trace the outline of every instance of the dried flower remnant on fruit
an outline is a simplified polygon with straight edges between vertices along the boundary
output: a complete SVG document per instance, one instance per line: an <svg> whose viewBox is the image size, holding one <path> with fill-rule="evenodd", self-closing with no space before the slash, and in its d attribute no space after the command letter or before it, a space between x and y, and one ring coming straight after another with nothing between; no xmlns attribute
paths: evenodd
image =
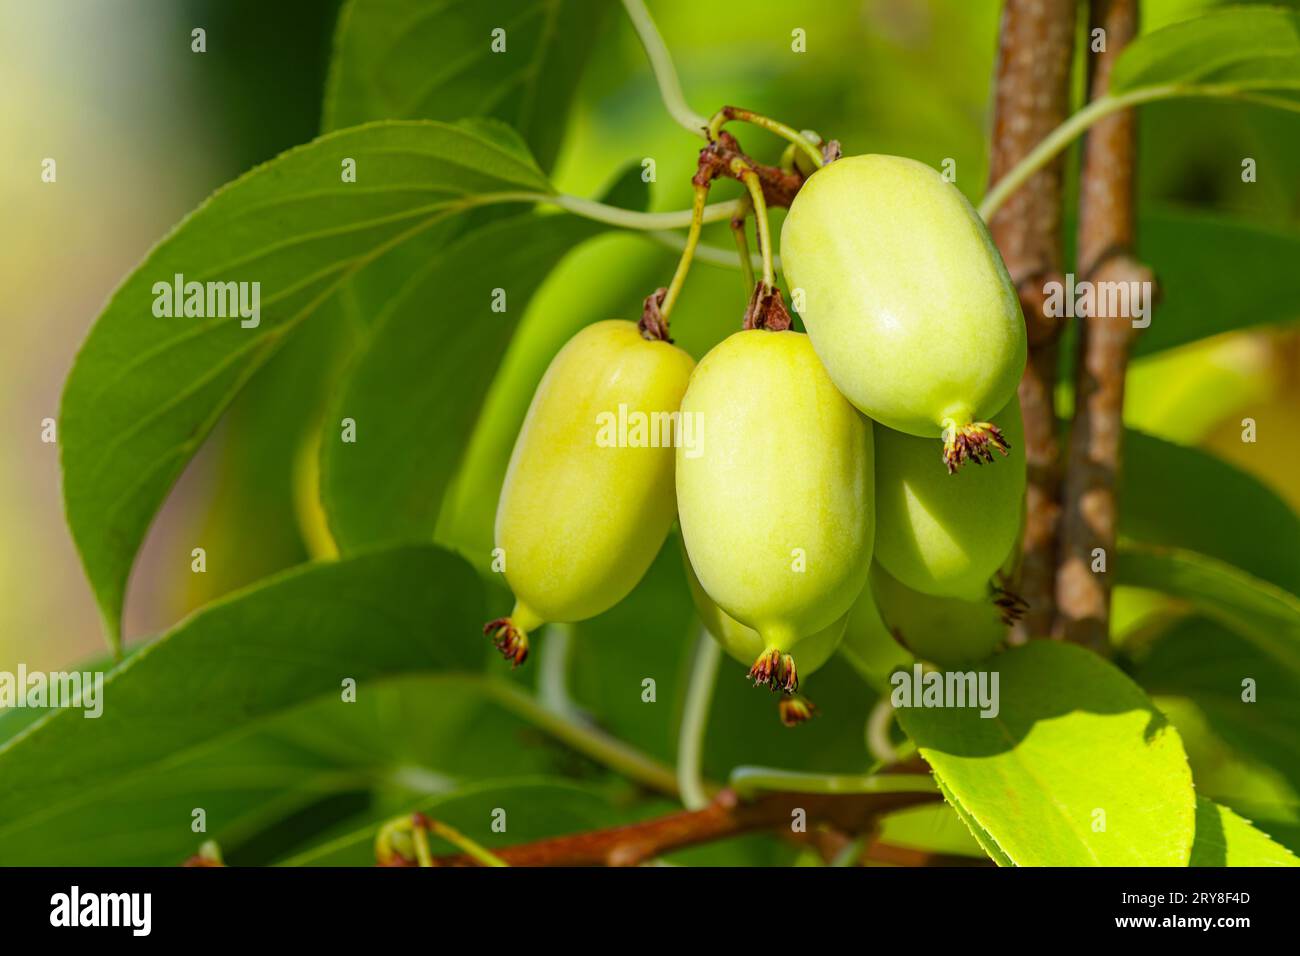
<svg viewBox="0 0 1300 956"><path fill-rule="evenodd" d="M524 663L528 656L530 646L527 634L515 625L510 618L506 617L493 620L484 626L484 634L489 637L505 659L512 663L512 669Z"/></svg>
<svg viewBox="0 0 1300 956"><path fill-rule="evenodd" d="M663 341L671 344L674 341L670 338L668 321L661 311L668 291L666 287L660 287L644 299L642 315L638 323L638 328L644 338L651 341Z"/></svg>
<svg viewBox="0 0 1300 956"><path fill-rule="evenodd" d="M774 692L782 692L792 695L798 688L798 675L794 659L791 654L782 654L777 648L768 648L760 655L751 668L748 676L756 686L767 686Z"/></svg>
<svg viewBox="0 0 1300 956"><path fill-rule="evenodd" d="M943 442L942 458L949 474L954 474L966 460L970 460L976 464L993 463L992 449L996 448L1004 457L1010 452L1010 445L999 427L989 422L976 422L961 426L950 419L945 421L942 434Z"/></svg>
<svg viewBox="0 0 1300 956"><path fill-rule="evenodd" d="M990 588L994 605L1000 609L1001 617L1004 624L1010 626L1020 621L1028 610L1030 606L1026 600L1018 594L998 585L991 584Z"/></svg>
<svg viewBox="0 0 1300 956"><path fill-rule="evenodd" d="M801 695L795 694L781 699L778 705L780 720L785 727L794 727L806 722L816 715L816 708L811 701Z"/></svg>

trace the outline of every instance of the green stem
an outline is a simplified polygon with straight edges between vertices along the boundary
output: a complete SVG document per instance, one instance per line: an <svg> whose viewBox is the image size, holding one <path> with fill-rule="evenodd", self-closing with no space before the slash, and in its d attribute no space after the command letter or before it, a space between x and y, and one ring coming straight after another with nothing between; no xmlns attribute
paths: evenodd
<svg viewBox="0 0 1300 956"><path fill-rule="evenodd" d="M724 249L701 242L697 245L694 256L695 261L734 270L744 270L734 250ZM641 234L669 249L680 252L684 249L685 239L680 233L668 231L648 231ZM755 266L761 268L762 258L756 253L749 252L751 275ZM774 268L778 270L782 267L780 255L773 257ZM752 293L752 283L748 286Z"/></svg>
<svg viewBox="0 0 1300 956"><path fill-rule="evenodd" d="M899 759L899 755L890 738L889 729L893 719L894 711L888 696L882 696L873 707L868 717L865 733L867 748L871 755L885 765L896 763Z"/></svg>
<svg viewBox="0 0 1300 956"><path fill-rule="evenodd" d="M567 677L573 639L573 628L566 624L552 624L547 626L545 654L540 655L538 675L538 697L544 707L578 720L578 710L569 696L567 688Z"/></svg>
<svg viewBox="0 0 1300 956"><path fill-rule="evenodd" d="M832 860L829 865L836 868L851 867L856 865L866 844L866 838L861 835L851 840Z"/></svg>
<svg viewBox="0 0 1300 956"><path fill-rule="evenodd" d="M612 225L635 230L659 230L689 227L694 217L694 209L656 213L639 212L606 205L589 199L561 194L556 195L536 194L495 194L499 196L512 195L514 199L499 199L495 201L529 201L555 205L580 216ZM706 224L730 219L737 211L740 200L730 200L723 202L705 205L701 217L701 222Z"/></svg>
<svg viewBox="0 0 1300 956"><path fill-rule="evenodd" d="M762 257L762 282L765 293L773 287L774 275L772 249L766 202L762 192L761 182L756 172L744 160L736 159L732 161L732 170L740 176L750 195L756 222L756 233Z"/></svg>
<svg viewBox="0 0 1300 956"><path fill-rule="evenodd" d="M749 210L752 206L751 201L746 197L742 211L732 218L730 223L733 236L737 249L746 299L750 296L755 285L755 278L752 260L749 251L745 228L745 221Z"/></svg>
<svg viewBox="0 0 1300 956"><path fill-rule="evenodd" d="M694 198L691 222L683 251L674 274L666 291L664 300L659 309L665 322L669 319L690 268L696 247L699 240L703 222L703 216L709 189L708 185L695 185L694 190Z"/></svg>
<svg viewBox="0 0 1300 956"><path fill-rule="evenodd" d="M680 796L674 770L594 727L586 723L548 709L532 696L515 685L499 679L480 679L480 685L493 700L577 751L646 787L674 798Z"/></svg>
<svg viewBox="0 0 1300 956"><path fill-rule="evenodd" d="M703 137L709 121L692 110L686 102L673 62L661 35L643 0L623 0L623 6L639 38L657 82L664 105L675 122L692 133Z"/></svg>
<svg viewBox="0 0 1300 956"><path fill-rule="evenodd" d="M698 810L709 804L711 798L710 791L703 779L701 771L703 748L707 724L720 658L721 649L703 627L696 643L694 660L678 737L677 780L683 803L688 810Z"/></svg>
<svg viewBox="0 0 1300 956"><path fill-rule="evenodd" d="M483 865L489 867L506 867L510 866L503 859L449 825L435 819L426 818L431 832L453 845ZM418 842L421 828L417 827L416 832ZM427 840L425 840L425 852L428 853Z"/></svg>
<svg viewBox="0 0 1300 956"><path fill-rule="evenodd" d="M432 854L428 838L428 834L425 825L417 824L411 828L411 834L416 854L417 866L430 869L433 865Z"/></svg>
<svg viewBox="0 0 1300 956"><path fill-rule="evenodd" d="M708 125L708 137L711 142L716 140L722 126L730 120L745 122L767 130L785 139L805 153L816 168L820 168L825 164L820 150L804 135L790 126L760 114L748 110L731 107L725 107L713 116Z"/></svg>
<svg viewBox="0 0 1300 956"><path fill-rule="evenodd" d="M833 775L801 772L759 767L737 767L731 774L729 784L740 795L749 797L760 791L775 791L820 794L851 794L917 793L939 792L933 778L927 774L873 774Z"/></svg>
<svg viewBox="0 0 1300 956"><path fill-rule="evenodd" d="M1138 104L1180 97L1228 98L1289 111L1300 111L1300 101L1245 90L1229 85L1186 86L1170 84L1142 88L1115 96L1103 96L1072 115L1044 138L988 191L979 208L980 214L987 222L1012 194L1030 178L1049 163L1074 140L1100 119Z"/></svg>

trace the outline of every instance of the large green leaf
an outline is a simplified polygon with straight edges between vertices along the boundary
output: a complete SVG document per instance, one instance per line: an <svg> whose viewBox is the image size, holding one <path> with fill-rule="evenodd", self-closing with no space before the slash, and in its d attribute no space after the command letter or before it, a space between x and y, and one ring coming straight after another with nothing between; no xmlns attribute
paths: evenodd
<svg viewBox="0 0 1300 956"><path fill-rule="evenodd" d="M1122 53L1110 77L1110 90L1114 95L1141 88L1171 84L1204 86L1221 85L1246 90L1300 90L1300 15L1293 11L1263 6L1237 6L1183 21L1134 40Z"/></svg>
<svg viewBox="0 0 1300 956"><path fill-rule="evenodd" d="M1243 866L1300 867L1300 859L1243 818L1215 802L1198 796L1196 806L1196 831L1189 866L1198 867L1238 867Z"/></svg>
<svg viewBox="0 0 1300 956"><path fill-rule="evenodd" d="M1054 642L1036 641L985 660L979 667L999 673L1000 712L994 718L981 718L978 709L900 707L896 715L954 802L1005 858L1016 865L1186 865L1194 833L1194 797L1190 773L1179 735L1134 682L1106 661L1082 648ZM1104 829L1096 829L1099 811L1104 813Z"/></svg>
<svg viewBox="0 0 1300 956"><path fill-rule="evenodd" d="M1228 331L1300 319L1300 292L1286 264L1300 261L1300 231L1261 224L1200 211L1158 208L1143 210L1138 234L1139 252L1158 277L1161 295L1150 325L1135 338L1134 355L1140 357Z"/></svg>
<svg viewBox="0 0 1300 956"><path fill-rule="evenodd" d="M1125 547L1115 561L1117 583L1161 592L1181 599L1239 634L1295 673L1300 673L1300 598L1271 584L1252 577L1239 569L1207 556L1179 549Z"/></svg>
<svg viewBox="0 0 1300 956"><path fill-rule="evenodd" d="M218 191L151 252L113 296L82 347L64 391L61 419L65 501L69 523L113 642L119 642L122 598L132 561L146 529L176 478L233 397L287 336L346 281L382 255L495 194L550 188L519 142L480 122L454 125L430 122L380 123L327 135L286 153ZM239 318L160 318L153 314L155 282L170 283L178 273L189 281L260 282L260 323L245 329ZM341 163L348 157L357 161L357 183L342 182Z"/></svg>
<svg viewBox="0 0 1300 956"><path fill-rule="evenodd" d="M482 589L475 574L461 559L428 545L373 553L340 562L304 566L209 606L115 668L104 679L102 716L92 720L73 710L54 711L0 746L0 859L7 859L6 846L25 847L24 835L52 819L97 804L101 788L120 785L134 777L150 776L166 792L168 768L194 751L313 698L330 694L338 707L355 706L342 701L343 680L354 679L361 695L380 677L419 671L475 671L484 658L477 634L483 614Z"/></svg>
<svg viewBox="0 0 1300 956"><path fill-rule="evenodd" d="M601 0L350 0L340 14L324 110L324 129L334 129L374 120L420 118L451 120L473 115L493 116L510 124L521 133L544 169L552 167L565 129L565 116L593 41L611 4ZM493 30L504 29L504 51L493 52Z"/></svg>
<svg viewBox="0 0 1300 956"><path fill-rule="evenodd" d="M1292 592L1300 594L1300 517L1266 484L1211 454L1129 429L1125 432L1120 491L1120 535L1146 543L1184 548L1217 558Z"/></svg>
<svg viewBox="0 0 1300 956"><path fill-rule="evenodd" d="M573 246L608 228L574 216L528 214L484 225L435 252L389 304L368 345L336 398L321 445L322 498L335 539L344 551L380 541L432 539L445 490L461 457L498 363L531 296L544 277ZM338 422L345 416L356 421L356 443L341 442ZM504 293L505 311L493 311L495 289ZM477 492L495 500L497 489L479 488Z"/></svg>

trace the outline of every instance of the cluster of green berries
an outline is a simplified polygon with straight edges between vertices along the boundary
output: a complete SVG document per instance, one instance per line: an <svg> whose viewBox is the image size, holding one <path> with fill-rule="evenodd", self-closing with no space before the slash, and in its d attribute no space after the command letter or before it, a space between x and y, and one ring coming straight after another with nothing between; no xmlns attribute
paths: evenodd
<svg viewBox="0 0 1300 956"><path fill-rule="evenodd" d="M572 622L595 616L621 601L638 583L678 520L693 599L708 630L732 656L751 666L750 677L783 693L782 718L794 723L808 712L795 690L831 656L868 601L889 629L917 655L944 665L984 656L1005 637L1008 601L997 580L1016 551L1023 519L1025 465L1016 390L1026 358L1025 330L1015 290L984 224L956 187L921 162L868 154L836 160L810 176L793 201L780 235L784 270L808 333L751 329L734 333L698 363L670 342L643 336L632 322L606 321L584 328L556 355L537 391L514 449L497 511L496 539L517 604L510 616L486 627L504 655L519 664L528 652L528 632L545 622ZM622 407L699 421L699 448L652 443L610 448L593 440L599 416Z"/></svg>

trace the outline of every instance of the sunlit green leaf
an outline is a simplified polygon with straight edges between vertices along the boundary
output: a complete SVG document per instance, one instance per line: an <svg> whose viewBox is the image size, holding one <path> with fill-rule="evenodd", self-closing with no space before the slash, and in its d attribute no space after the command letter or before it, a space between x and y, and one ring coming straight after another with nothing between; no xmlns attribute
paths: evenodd
<svg viewBox="0 0 1300 956"><path fill-rule="evenodd" d="M999 714L981 718L978 707L899 707L896 714L954 803L991 842L986 848L1017 865L1186 865L1194 831L1194 799L1191 776L1179 736L1136 684L1111 664L1076 645L1037 640L982 661L978 668L999 673Z"/></svg>
<svg viewBox="0 0 1300 956"><path fill-rule="evenodd" d="M1300 859L1250 823L1230 810L1203 797L1198 797L1196 809L1196 833L1189 865L1195 867L1239 867L1243 866L1300 867Z"/></svg>

